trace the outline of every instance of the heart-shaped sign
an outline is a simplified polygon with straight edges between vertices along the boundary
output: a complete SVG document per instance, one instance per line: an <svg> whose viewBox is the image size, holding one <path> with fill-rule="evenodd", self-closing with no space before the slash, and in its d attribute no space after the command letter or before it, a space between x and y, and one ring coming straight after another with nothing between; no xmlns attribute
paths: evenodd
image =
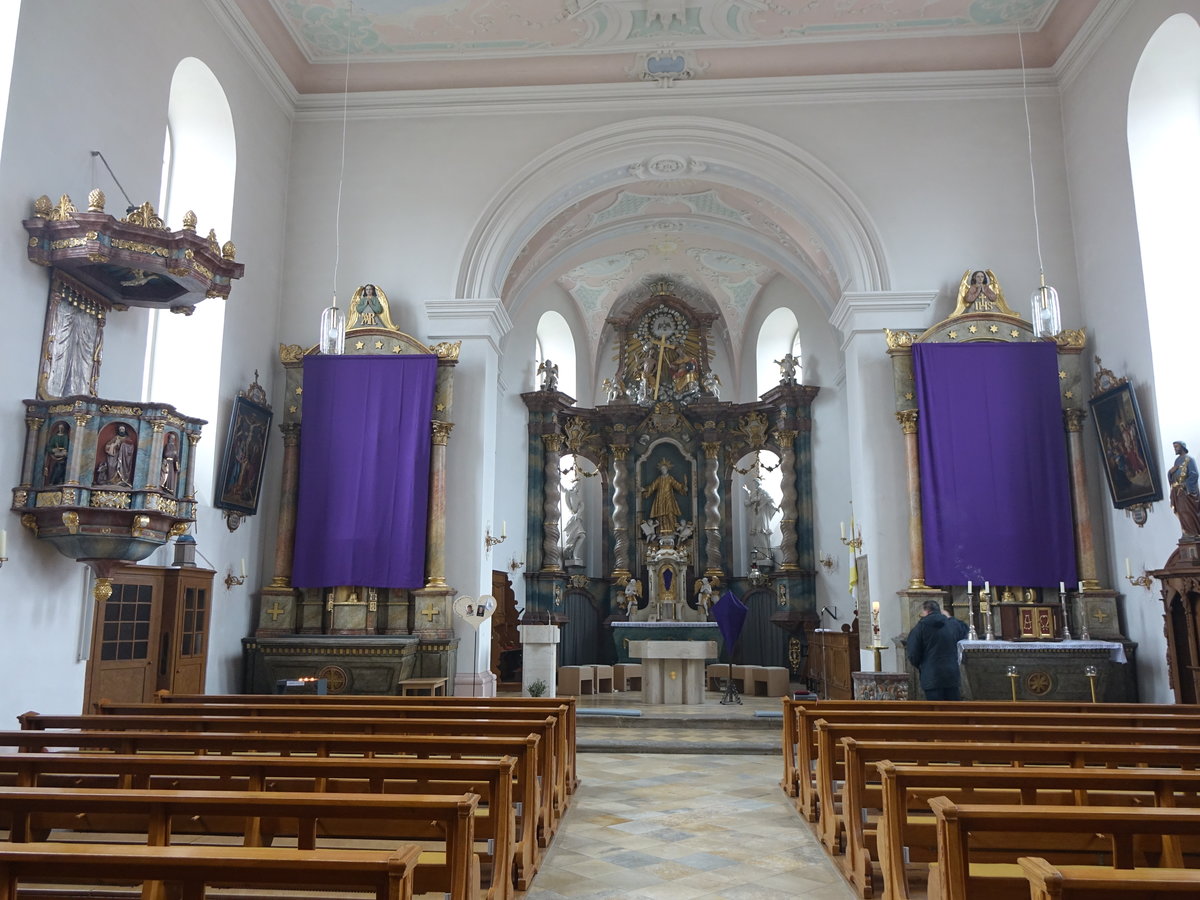
<svg viewBox="0 0 1200 900"><path fill-rule="evenodd" d="M454 614L476 628L493 615L496 605L495 598L490 595L483 595L477 600L468 596L458 597L453 604Z"/></svg>

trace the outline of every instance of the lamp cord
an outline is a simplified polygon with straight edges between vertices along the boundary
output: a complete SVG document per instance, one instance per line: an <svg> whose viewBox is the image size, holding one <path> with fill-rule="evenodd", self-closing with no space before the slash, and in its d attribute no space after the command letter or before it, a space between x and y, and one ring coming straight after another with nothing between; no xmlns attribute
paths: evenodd
<svg viewBox="0 0 1200 900"><path fill-rule="evenodd" d="M350 65L350 32L347 24L346 39L346 51L343 96L343 116L342 127L341 156L335 217L335 260L333 274L333 306L337 308L337 280L340 261L340 221L346 152L347 117L348 105L348 88Z"/></svg>
<svg viewBox="0 0 1200 900"><path fill-rule="evenodd" d="M1044 268L1040 243L1040 229L1038 216L1036 183L1033 152L1031 123L1029 109L1025 59L1023 51L1023 42L1021 29L1018 23L1017 28L1018 43L1020 56L1022 80L1022 90L1027 131L1028 152L1030 173L1036 248L1039 262L1039 271L1044 285Z"/></svg>

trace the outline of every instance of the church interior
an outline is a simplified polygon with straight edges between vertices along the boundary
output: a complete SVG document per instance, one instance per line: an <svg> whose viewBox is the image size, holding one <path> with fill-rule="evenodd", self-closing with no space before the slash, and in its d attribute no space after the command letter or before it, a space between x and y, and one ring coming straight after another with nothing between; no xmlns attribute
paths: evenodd
<svg viewBox="0 0 1200 900"><path fill-rule="evenodd" d="M97 702L150 703L158 693L230 695L312 688L338 695L444 694L464 698L593 695L594 704L690 707L742 692L752 712L812 699L924 700L905 642L929 600L970 627L960 651L964 700L1169 705L1200 700L1200 524L1192 353L1200 313L1177 286L1197 233L1189 212L1200 198L1200 0L897 0L887 4L732 0L122 0L23 0L0 10L0 207L9 210L1 456L13 498L0 534L0 595L6 608L0 714L92 712ZM784 785L803 816L803 785Z"/></svg>

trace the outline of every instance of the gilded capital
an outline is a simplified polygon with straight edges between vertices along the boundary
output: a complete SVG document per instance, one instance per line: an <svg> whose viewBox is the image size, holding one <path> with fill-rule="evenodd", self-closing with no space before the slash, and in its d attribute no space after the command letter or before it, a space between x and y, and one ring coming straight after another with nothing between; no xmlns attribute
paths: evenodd
<svg viewBox="0 0 1200 900"><path fill-rule="evenodd" d="M622 461L627 458L629 447L624 445L609 445L609 451L611 454L614 461Z"/></svg>
<svg viewBox="0 0 1200 900"><path fill-rule="evenodd" d="M1082 426L1087 414L1084 409L1076 408L1068 408L1063 410L1063 417L1066 430L1071 433L1076 433L1082 431Z"/></svg>
<svg viewBox="0 0 1200 900"><path fill-rule="evenodd" d="M719 455L721 446L721 442L702 442L702 449L707 459L719 459Z"/></svg>
<svg viewBox="0 0 1200 900"><path fill-rule="evenodd" d="M554 433L540 435L546 450L554 452L560 452L564 444L565 440L564 435Z"/></svg>
<svg viewBox="0 0 1200 900"><path fill-rule="evenodd" d="M41 417L31 415L26 417L26 424L29 429L33 431L38 431L45 423L45 419Z"/></svg>
<svg viewBox="0 0 1200 900"><path fill-rule="evenodd" d="M287 345L280 343L278 351L280 362L285 365L290 363L294 364L302 361L304 354L304 349L299 345L295 344Z"/></svg>
<svg viewBox="0 0 1200 900"><path fill-rule="evenodd" d="M453 422L435 420L431 422L433 431L432 438L434 445L447 445L449 436L454 426Z"/></svg>
<svg viewBox="0 0 1200 900"><path fill-rule="evenodd" d="M440 360L449 360L458 361L462 343L461 340L454 342L441 342L432 347L433 351Z"/></svg>
<svg viewBox="0 0 1200 900"><path fill-rule="evenodd" d="M915 434L917 431L918 413L918 409L909 409L907 410L898 411L895 415L899 423L904 434Z"/></svg>
<svg viewBox="0 0 1200 900"><path fill-rule="evenodd" d="M73 417L76 423L77 427L81 428L85 426L92 416L86 413L75 413Z"/></svg>
<svg viewBox="0 0 1200 900"><path fill-rule="evenodd" d="M293 447L298 446L301 430L301 424L293 422L280 423L279 428L283 437L285 447Z"/></svg>
<svg viewBox="0 0 1200 900"><path fill-rule="evenodd" d="M917 335L907 331L893 331L889 329L884 329L888 349L893 349L905 347L911 347L916 339Z"/></svg>
<svg viewBox="0 0 1200 900"><path fill-rule="evenodd" d="M783 449L791 449L798 433L796 430L785 430L777 429L775 433L777 444Z"/></svg>

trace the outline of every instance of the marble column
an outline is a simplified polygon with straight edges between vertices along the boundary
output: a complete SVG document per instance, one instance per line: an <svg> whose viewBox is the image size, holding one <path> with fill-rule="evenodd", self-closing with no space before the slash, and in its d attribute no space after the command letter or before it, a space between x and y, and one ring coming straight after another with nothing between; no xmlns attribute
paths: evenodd
<svg viewBox="0 0 1200 900"><path fill-rule="evenodd" d="M426 589L446 587L445 551L446 547L446 465L448 440L455 423L435 420L432 424L432 438L430 468L430 489L426 559Z"/></svg>
<svg viewBox="0 0 1200 900"><path fill-rule="evenodd" d="M721 443L717 442L703 442L702 447L705 457L705 489L704 493L705 539L705 556L706 562L705 575L718 577L722 576L721 519L718 470Z"/></svg>
<svg viewBox="0 0 1200 900"><path fill-rule="evenodd" d="M46 420L38 416L26 415L26 424L27 428L22 471L32 476L36 468L41 469L35 462L36 448L38 444L40 432ZM80 441L76 440L78 434L74 434L68 449L68 454L71 455ZM19 486L26 489L32 488L32 481L26 480ZM67 470L69 479L76 470L68 464Z"/></svg>
<svg viewBox="0 0 1200 900"><path fill-rule="evenodd" d="M300 423L286 422L279 425L283 440L283 451L279 515L271 587L291 588L290 576L294 557L294 543L296 524L296 505L298 492Z"/></svg>
<svg viewBox="0 0 1200 900"><path fill-rule="evenodd" d="M781 526L781 571L794 571L798 569L798 556L797 551L798 535L797 528L798 506L796 459L794 445L797 432L793 430L778 430L775 435L780 451L782 481Z"/></svg>
<svg viewBox="0 0 1200 900"><path fill-rule="evenodd" d="M1081 432L1086 411L1078 408L1068 408L1063 410L1064 423L1068 439L1068 459L1071 472L1071 492L1079 579L1083 582L1085 592L1101 589L1097 576L1095 548Z"/></svg>
<svg viewBox="0 0 1200 900"><path fill-rule="evenodd" d="M903 434L908 495L908 538L910 575L909 588L915 590L928 589L924 576L923 534L917 426L919 413L917 409L907 409L896 413Z"/></svg>
<svg viewBox="0 0 1200 900"><path fill-rule="evenodd" d="M146 475L143 490L157 490L160 486L161 463L164 440L164 422L156 421L151 424L152 436L149 451L150 456L146 471Z"/></svg>
<svg viewBox="0 0 1200 900"><path fill-rule="evenodd" d="M561 451L564 441L564 436L560 434L543 434L542 439L544 450L543 525L543 552L542 571L561 571L560 526L560 477Z"/></svg>
<svg viewBox="0 0 1200 900"><path fill-rule="evenodd" d="M188 460L184 482L183 499L190 503L195 503L195 487L194 480L196 457L196 446L200 439L200 434L187 433L187 437L189 444Z"/></svg>
<svg viewBox="0 0 1200 900"><path fill-rule="evenodd" d="M612 462L612 513L611 528L613 536L613 555L614 567L610 577L614 580L628 578L632 571L628 527L628 447L620 445L610 445L610 451Z"/></svg>
<svg viewBox="0 0 1200 900"><path fill-rule="evenodd" d="M82 437L87 424L91 417L90 414L77 412L73 414L75 426L68 453L68 483L75 485L80 485L78 477L82 472L83 442Z"/></svg>

